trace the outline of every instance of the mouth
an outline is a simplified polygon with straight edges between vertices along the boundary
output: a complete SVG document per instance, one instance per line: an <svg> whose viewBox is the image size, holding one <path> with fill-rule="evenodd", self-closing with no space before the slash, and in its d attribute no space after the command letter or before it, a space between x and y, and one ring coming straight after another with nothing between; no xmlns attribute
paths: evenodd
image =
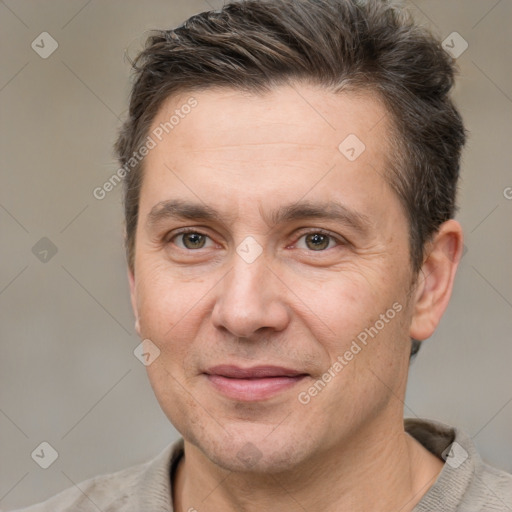
<svg viewBox="0 0 512 512"><path fill-rule="evenodd" d="M307 373L287 368L276 366L260 366L249 368L245 368L229 365L220 365L207 369L204 374L211 386L218 392L230 399L241 401L261 401L272 397L291 388L308 376Z"/></svg>

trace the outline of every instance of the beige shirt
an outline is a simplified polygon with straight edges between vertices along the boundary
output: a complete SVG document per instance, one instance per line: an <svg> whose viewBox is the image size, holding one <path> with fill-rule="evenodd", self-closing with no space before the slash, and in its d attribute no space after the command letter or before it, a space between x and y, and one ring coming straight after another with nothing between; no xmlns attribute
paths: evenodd
<svg viewBox="0 0 512 512"><path fill-rule="evenodd" d="M471 438L460 430L435 421L409 418L404 420L404 429L435 455L447 461L435 482L412 512L512 512L512 475L485 464L478 454ZM18 512L99 512L172 512L171 483L174 468L183 454L183 438L168 447L151 461L114 473L96 477L64 491L43 503L19 510Z"/></svg>

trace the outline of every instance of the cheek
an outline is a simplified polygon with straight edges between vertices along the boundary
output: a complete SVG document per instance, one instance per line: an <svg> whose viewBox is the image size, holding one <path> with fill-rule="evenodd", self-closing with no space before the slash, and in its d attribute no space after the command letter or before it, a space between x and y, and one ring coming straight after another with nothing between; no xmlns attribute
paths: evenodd
<svg viewBox="0 0 512 512"><path fill-rule="evenodd" d="M393 396L400 396L405 383L403 379L407 374L408 362L406 346L408 342L404 326L405 308L400 300L375 304L369 298L367 302L350 303L331 321L331 325L336 334L324 339L324 347L329 354L329 362L317 379L328 382L324 390L323 386L317 384L318 392L310 387L302 391L316 398L312 398L318 409L332 411L329 417L336 418L341 422L350 417L355 421L363 417L370 409L377 411L384 407Z"/></svg>
<svg viewBox="0 0 512 512"><path fill-rule="evenodd" d="M137 278L137 284L136 291L137 305L142 336L164 342L180 324L185 324L194 314L208 290L208 285L200 280L193 283L188 283L168 271L163 264L141 265Z"/></svg>
<svg viewBox="0 0 512 512"><path fill-rule="evenodd" d="M197 360L189 358L191 354L201 353L206 349L204 336L200 337L200 332L210 317L212 285L219 279L198 279L190 282L169 271L165 264L158 263L154 265L148 265L139 272L137 287L137 296L140 331L141 337L149 339L159 348L160 354L157 360L146 368L153 388L158 398L162 403L169 400L175 402L177 397L183 393L183 387L192 386L194 377L197 373Z"/></svg>
<svg viewBox="0 0 512 512"><path fill-rule="evenodd" d="M388 381L393 388L398 385L396 378L400 373L407 356L407 320L408 312L403 289L397 285L398 279L393 282L382 274L374 274L370 280L368 273L347 272L322 284L320 292L307 289L308 304L311 309L310 317L318 316L322 322L315 321L319 328L312 332L314 337L321 342L322 347L328 356L327 360L329 367L323 370L336 374L334 387L340 386L341 388L364 394L374 390L373 386L382 387L375 374ZM342 365L333 368L336 361Z"/></svg>
<svg viewBox="0 0 512 512"><path fill-rule="evenodd" d="M305 303L308 307L311 315L315 315L336 339L346 340L374 322L380 313L384 313L393 303L397 299L395 290L386 283L382 274L361 272L356 270L343 269L339 272L334 273L320 281L312 280L304 281L301 286L300 295L305 298Z"/></svg>

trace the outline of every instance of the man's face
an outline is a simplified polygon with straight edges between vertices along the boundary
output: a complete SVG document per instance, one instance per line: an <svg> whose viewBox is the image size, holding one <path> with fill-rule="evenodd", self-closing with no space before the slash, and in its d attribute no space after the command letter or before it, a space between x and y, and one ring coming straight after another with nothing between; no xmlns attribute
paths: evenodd
<svg viewBox="0 0 512 512"><path fill-rule="evenodd" d="M198 103L146 157L137 231L132 296L140 337L153 341L161 353L148 368L149 379L162 409L184 438L215 463L227 469L284 470L336 450L348 450L377 432L388 434L400 421L409 360L411 309L407 303L411 276L407 222L398 200L384 178L389 126L385 108L371 95L335 94L310 86L280 87L262 96L222 88L193 94ZM151 130L166 122L191 96L169 98L156 117Z"/></svg>

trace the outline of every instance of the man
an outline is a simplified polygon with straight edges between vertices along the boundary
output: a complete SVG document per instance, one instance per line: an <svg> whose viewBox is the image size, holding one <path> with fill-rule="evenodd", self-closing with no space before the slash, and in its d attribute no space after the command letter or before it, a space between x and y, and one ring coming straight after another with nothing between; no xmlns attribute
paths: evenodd
<svg viewBox="0 0 512 512"><path fill-rule="evenodd" d="M154 34L135 63L136 73L128 117L116 145L125 182L126 249L136 329L144 343L149 379L162 409L183 437L147 464L91 480L29 510L176 511L453 511L512 510L512 476L485 465L467 434L438 422L403 418L403 406L410 358L435 330L447 306L462 248L462 227L453 219L461 149L466 139L462 122L448 95L453 81L453 64L438 43L393 6L380 0L251 1L229 4L221 10L196 15L179 28Z"/></svg>

